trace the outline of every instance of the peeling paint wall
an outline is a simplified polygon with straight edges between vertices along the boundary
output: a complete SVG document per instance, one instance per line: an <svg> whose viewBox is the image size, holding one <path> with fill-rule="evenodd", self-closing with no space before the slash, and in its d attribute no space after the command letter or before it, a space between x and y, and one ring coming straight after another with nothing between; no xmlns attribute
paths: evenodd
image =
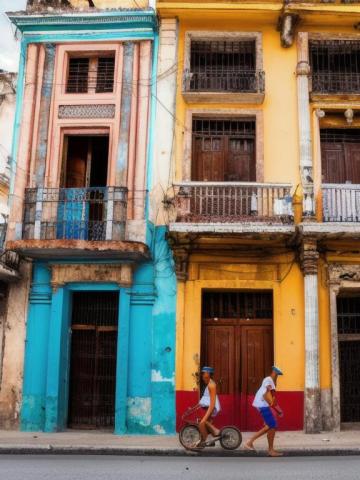
<svg viewBox="0 0 360 480"><path fill-rule="evenodd" d="M23 262L20 269L21 280L15 284L10 284L9 289L6 319L4 326L4 342L2 372L0 387L0 428L16 428L19 424L19 417L21 402L23 375L23 368L25 341L26 318L31 271L31 264Z"/></svg>

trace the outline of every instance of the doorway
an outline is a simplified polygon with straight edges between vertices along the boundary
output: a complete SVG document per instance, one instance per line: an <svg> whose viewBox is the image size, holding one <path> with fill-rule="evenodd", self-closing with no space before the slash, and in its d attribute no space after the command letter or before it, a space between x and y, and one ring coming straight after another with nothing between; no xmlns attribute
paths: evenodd
<svg viewBox="0 0 360 480"><path fill-rule="evenodd" d="M85 429L105 429L114 427L115 417L116 362L117 352L119 297L119 292L86 291L88 292L73 292L71 327L71 351L69 401L69 413L68 424L70 428Z"/></svg>
<svg viewBox="0 0 360 480"><path fill-rule="evenodd" d="M224 422L236 425L243 430L249 430L252 423L253 410L251 406L252 399L273 362L273 303L272 292L260 291L255 292L237 291L205 291L203 295L202 322L202 344L201 363L213 366L215 370L215 378L218 384L220 399L223 408Z"/></svg>
<svg viewBox="0 0 360 480"><path fill-rule="evenodd" d="M322 177L323 183L328 184L343 184L347 183L356 184L360 184L360 129L321 129L320 134L321 141Z"/></svg>
<svg viewBox="0 0 360 480"><path fill-rule="evenodd" d="M338 327L339 349L340 385L340 411L342 423L360 423L360 294L353 295L344 294L337 297L337 317Z"/></svg>
<svg viewBox="0 0 360 480"><path fill-rule="evenodd" d="M106 206L106 190L108 169L109 135L65 135L64 140L64 150L62 171L57 220L57 239L105 240L106 220L105 214Z"/></svg>

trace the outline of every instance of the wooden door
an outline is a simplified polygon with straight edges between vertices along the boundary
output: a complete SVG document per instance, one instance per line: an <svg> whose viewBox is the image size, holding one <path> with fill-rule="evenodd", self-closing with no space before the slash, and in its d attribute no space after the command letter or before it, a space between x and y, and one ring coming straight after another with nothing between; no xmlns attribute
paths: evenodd
<svg viewBox="0 0 360 480"><path fill-rule="evenodd" d="M254 140L252 139L245 139L234 137L230 137L228 140L228 155L225 161L225 180L228 181L250 182L256 180L255 153Z"/></svg>
<svg viewBox="0 0 360 480"><path fill-rule="evenodd" d="M224 181L224 158L225 152L224 145L224 138L221 136L195 136L193 143L192 179L200 181Z"/></svg>
<svg viewBox="0 0 360 480"><path fill-rule="evenodd" d="M99 292L93 291L91 292L75 292L73 299L71 351L69 402L69 418L68 422L70 427L88 429L113 427L115 419L115 400L118 320L118 292Z"/></svg>
<svg viewBox="0 0 360 480"><path fill-rule="evenodd" d="M345 180L354 184L360 184L360 143L345 143L345 158L346 176Z"/></svg>
<svg viewBox="0 0 360 480"><path fill-rule="evenodd" d="M327 142L322 142L321 145L322 178L323 183L345 183L346 179L345 159L344 144L340 142L339 143Z"/></svg>
<svg viewBox="0 0 360 480"><path fill-rule="evenodd" d="M212 365L216 371L215 379L218 385L218 390L223 411L224 423L233 423L243 430L251 429L251 417L254 417L251 405L251 400L273 363L273 333L272 322L267 319L246 320L242 319L218 319L203 321L202 364Z"/></svg>

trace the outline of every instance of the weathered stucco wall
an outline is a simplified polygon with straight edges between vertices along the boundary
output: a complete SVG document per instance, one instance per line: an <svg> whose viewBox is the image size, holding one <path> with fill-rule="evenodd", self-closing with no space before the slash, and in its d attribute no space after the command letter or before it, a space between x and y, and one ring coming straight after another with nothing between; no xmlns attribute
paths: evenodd
<svg viewBox="0 0 360 480"><path fill-rule="evenodd" d="M7 313L4 328L2 367L2 371L0 387L0 428L14 428L18 427L22 392L24 355L28 298L31 274L31 264L23 261L20 268L21 280L16 283L9 286Z"/></svg>

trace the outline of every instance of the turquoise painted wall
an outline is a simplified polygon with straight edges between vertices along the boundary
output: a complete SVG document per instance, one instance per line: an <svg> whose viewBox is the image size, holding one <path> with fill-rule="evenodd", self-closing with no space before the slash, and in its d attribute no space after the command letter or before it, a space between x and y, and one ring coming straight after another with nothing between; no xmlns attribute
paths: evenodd
<svg viewBox="0 0 360 480"><path fill-rule="evenodd" d="M172 256L166 238L166 227L153 228L152 249L153 261L135 266L132 288L122 288L110 283L90 283L68 284L52 292L50 281L50 267L46 262L34 263L32 284L29 298L23 391L23 400L21 412L21 429L25 431L45 431L52 432L64 430L67 424L69 385L70 349L71 296L74 290L118 290L120 298L116 401L116 411L115 434L170 434L175 432L175 335L176 281Z"/></svg>

